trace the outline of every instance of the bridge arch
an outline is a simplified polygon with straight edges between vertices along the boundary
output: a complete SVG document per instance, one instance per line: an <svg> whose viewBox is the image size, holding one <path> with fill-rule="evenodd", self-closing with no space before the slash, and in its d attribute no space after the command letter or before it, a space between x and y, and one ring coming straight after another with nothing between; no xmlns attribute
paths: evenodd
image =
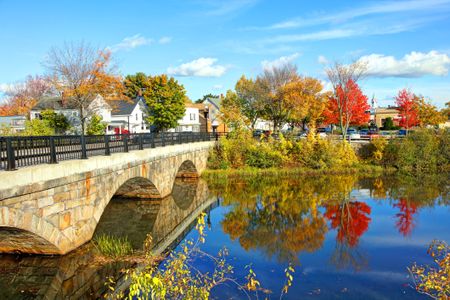
<svg viewBox="0 0 450 300"><path fill-rule="evenodd" d="M67 239L55 225L41 218L33 212L23 212L18 209L10 207L1 207L0 238L0 252L20 252L38 254L60 254L58 246L61 243L66 243ZM60 221L58 216L58 222L64 222L64 216Z"/></svg>
<svg viewBox="0 0 450 300"><path fill-rule="evenodd" d="M26 231L36 235L31 243L35 245L48 243L47 248L43 246L34 250L24 243L11 248L12 244L0 244L0 252L12 252L16 251L33 253L64 254L80 246L90 240L107 205L115 194L126 195L132 190L141 198L162 198L168 196L173 192L175 178L197 178L206 167L209 150L213 143L207 142L185 145L175 145L162 152L158 149L148 149L126 153L116 153L110 156L99 156L84 160L65 161L54 165L40 165L2 174L2 186L0 190L0 227L17 228L23 237ZM178 208L188 207L190 203L177 203ZM10 231L2 230L5 234ZM138 189L134 185L140 185Z"/></svg>

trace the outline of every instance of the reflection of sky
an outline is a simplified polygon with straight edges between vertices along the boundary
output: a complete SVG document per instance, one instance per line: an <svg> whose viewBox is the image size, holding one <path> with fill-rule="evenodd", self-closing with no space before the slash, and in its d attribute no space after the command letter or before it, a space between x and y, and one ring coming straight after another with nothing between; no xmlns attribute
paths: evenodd
<svg viewBox="0 0 450 300"><path fill-rule="evenodd" d="M377 299L391 299L395 298L414 299L423 297L406 285L410 283L406 268L414 262L421 263L432 263L426 253L427 247L433 239L450 241L450 226L449 209L441 206L420 208L414 216L414 228L409 236L403 236L396 227L396 215L400 210L392 205L392 201L371 199L369 190L352 191L352 200L365 201L371 208L370 221L368 229L360 239L358 246L350 250L362 265L361 269L357 270L351 267L339 269L330 261L336 246L336 231L331 229L326 236L322 248L312 253L299 253L300 266L296 268L295 281L288 295L284 299L314 298ZM287 264L279 264L275 258L269 258L258 249L252 249L247 252L240 245L238 239L232 242L228 235L223 232L220 223L225 214L230 211L230 207L219 207L211 212L212 229L208 233L203 250L209 253L217 253L221 247L227 247L230 251L230 262L235 268L235 278L243 278L246 274L245 266L251 263L263 287L275 291L271 298L277 298L282 287L284 279L283 271ZM227 287L220 287L215 290L215 294L220 298L237 297L243 297L238 291ZM203 262L198 261L199 269L207 269ZM196 234L190 232L189 237Z"/></svg>

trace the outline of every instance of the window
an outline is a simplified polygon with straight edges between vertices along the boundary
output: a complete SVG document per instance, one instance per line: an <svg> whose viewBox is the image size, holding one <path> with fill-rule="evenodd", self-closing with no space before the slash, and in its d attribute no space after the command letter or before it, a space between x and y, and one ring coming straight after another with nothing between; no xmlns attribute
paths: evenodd
<svg viewBox="0 0 450 300"><path fill-rule="evenodd" d="M190 120L196 120L196 118L195 113L191 113L190 116Z"/></svg>
<svg viewBox="0 0 450 300"><path fill-rule="evenodd" d="M136 120L138 120L138 114L136 112L135 118L136 116Z"/></svg>

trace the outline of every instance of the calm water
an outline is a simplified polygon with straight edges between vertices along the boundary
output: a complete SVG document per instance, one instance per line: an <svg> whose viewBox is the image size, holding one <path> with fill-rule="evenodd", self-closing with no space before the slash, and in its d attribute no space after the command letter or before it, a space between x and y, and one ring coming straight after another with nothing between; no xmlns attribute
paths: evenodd
<svg viewBox="0 0 450 300"><path fill-rule="evenodd" d="M156 250L175 246L182 240L197 237L192 223L202 210L207 212L207 239L201 250L214 254L224 247L229 249L229 261L235 268L235 276L242 284L247 271L246 266L251 264L262 286L271 291L270 298L277 299L284 282L284 269L290 263L295 266L294 282L284 299L399 299L423 298L408 286L410 282L406 268L414 262L432 263L426 252L428 244L435 238L450 242L450 207L448 174L437 177L420 179L392 177L359 179L354 176L325 176L301 178L258 178L210 182L177 182L172 196L161 200L114 199L108 206L98 226L96 234L106 233L128 237L136 249L140 248L147 235L151 233ZM94 253L86 247L63 257L45 257L4 255L0 257L0 299L35 298L96 298L103 292L103 278L117 274L124 264L93 264ZM246 297L232 284L214 288L213 297L220 299L240 299ZM199 258L195 260L195 267L205 271L211 271L211 265Z"/></svg>

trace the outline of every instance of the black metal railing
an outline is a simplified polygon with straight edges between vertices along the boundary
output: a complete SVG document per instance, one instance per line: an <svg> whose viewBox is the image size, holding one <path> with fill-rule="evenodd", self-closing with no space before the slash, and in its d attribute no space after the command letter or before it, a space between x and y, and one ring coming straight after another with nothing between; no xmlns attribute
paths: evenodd
<svg viewBox="0 0 450 300"><path fill-rule="evenodd" d="M222 133L188 132L165 132L163 133L147 133L112 135L76 136L16 136L0 137L0 170L12 171L22 167L48 163L53 164L60 161L76 159L86 159L89 157L103 155L111 155L112 153L127 152L134 150L142 150L148 148L162 147L172 145L204 141L210 141L217 140Z"/></svg>

